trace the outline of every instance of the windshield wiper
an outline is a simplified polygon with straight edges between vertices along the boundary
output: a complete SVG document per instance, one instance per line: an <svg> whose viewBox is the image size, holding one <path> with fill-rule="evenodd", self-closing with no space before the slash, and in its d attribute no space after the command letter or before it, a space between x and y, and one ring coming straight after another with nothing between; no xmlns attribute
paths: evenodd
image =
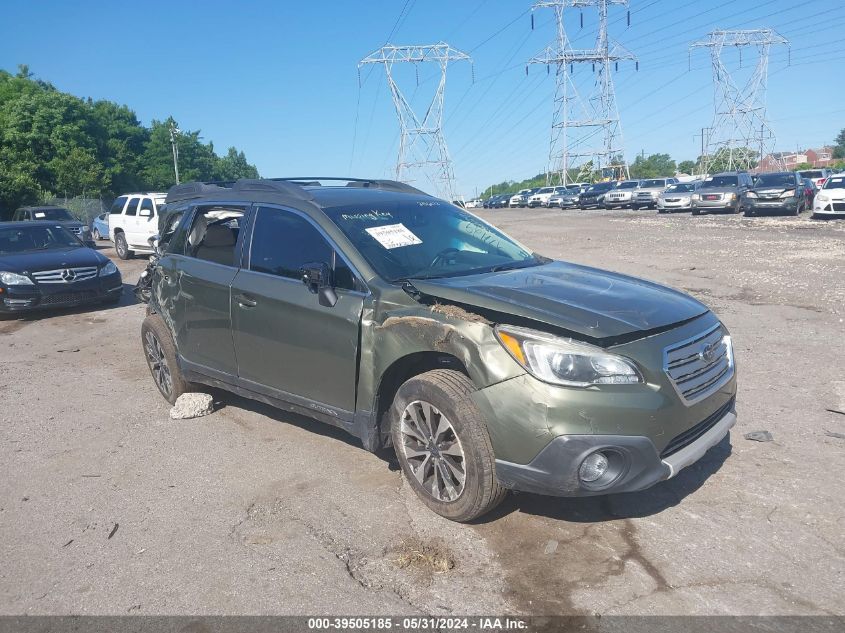
<svg viewBox="0 0 845 633"><path fill-rule="evenodd" d="M530 260L527 260L505 263L494 266L490 269L490 272L496 272L519 269L534 266L540 265L543 263L536 257Z"/></svg>

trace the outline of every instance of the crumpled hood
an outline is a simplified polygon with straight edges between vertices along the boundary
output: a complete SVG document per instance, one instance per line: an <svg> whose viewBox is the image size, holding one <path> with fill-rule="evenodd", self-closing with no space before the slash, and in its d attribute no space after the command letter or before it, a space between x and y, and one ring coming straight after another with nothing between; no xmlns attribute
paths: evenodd
<svg viewBox="0 0 845 633"><path fill-rule="evenodd" d="M553 262L545 265L509 271L450 278L410 281L421 292L435 298L534 320L594 339L623 336L661 328L708 313L708 308L688 295L651 282L607 271L563 262Z"/></svg>
<svg viewBox="0 0 845 633"><path fill-rule="evenodd" d="M101 266L107 261L106 257L89 248L83 247L70 247L72 248L50 249L39 251L32 251L21 253L0 255L0 270L17 273L73 267Z"/></svg>

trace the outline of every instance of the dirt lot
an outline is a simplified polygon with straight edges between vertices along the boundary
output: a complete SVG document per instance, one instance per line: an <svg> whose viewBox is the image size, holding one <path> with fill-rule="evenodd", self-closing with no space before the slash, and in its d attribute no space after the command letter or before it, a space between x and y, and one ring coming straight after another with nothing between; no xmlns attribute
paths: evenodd
<svg viewBox="0 0 845 633"><path fill-rule="evenodd" d="M658 216L655 212L515 210L483 211L483 215L542 254L647 277L691 292L718 312L734 335L740 380L737 425L730 438L676 478L646 492L580 501L515 494L485 522L465 527L438 518L419 504L391 461L365 452L339 431L222 393L218 412L203 419L173 422L148 373L138 343L143 307L126 300L119 308L74 312L0 324L2 406L0 412L0 614L376 614L423 613L686 614L845 614L845 498L842 494L845 443L845 421L845 405L845 222L784 218ZM135 281L144 261L118 262L128 284ZM742 437L753 430L770 430L775 441L761 444Z"/></svg>

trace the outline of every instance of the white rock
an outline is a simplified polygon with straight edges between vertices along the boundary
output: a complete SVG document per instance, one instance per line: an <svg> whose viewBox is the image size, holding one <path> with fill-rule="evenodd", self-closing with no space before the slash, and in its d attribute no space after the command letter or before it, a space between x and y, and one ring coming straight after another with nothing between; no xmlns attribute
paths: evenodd
<svg viewBox="0 0 845 633"><path fill-rule="evenodd" d="M211 395L202 393L183 393L177 400L170 412L171 419L188 419L205 416L213 412L213 399Z"/></svg>

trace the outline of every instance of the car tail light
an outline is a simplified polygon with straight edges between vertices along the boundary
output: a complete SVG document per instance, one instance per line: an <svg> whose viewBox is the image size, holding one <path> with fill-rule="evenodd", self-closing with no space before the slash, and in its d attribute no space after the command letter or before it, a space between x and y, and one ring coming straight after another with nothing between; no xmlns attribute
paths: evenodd
<svg viewBox="0 0 845 633"><path fill-rule="evenodd" d="M826 181L826 178L820 178L819 180L818 178L816 185L820 188L823 186Z"/></svg>

